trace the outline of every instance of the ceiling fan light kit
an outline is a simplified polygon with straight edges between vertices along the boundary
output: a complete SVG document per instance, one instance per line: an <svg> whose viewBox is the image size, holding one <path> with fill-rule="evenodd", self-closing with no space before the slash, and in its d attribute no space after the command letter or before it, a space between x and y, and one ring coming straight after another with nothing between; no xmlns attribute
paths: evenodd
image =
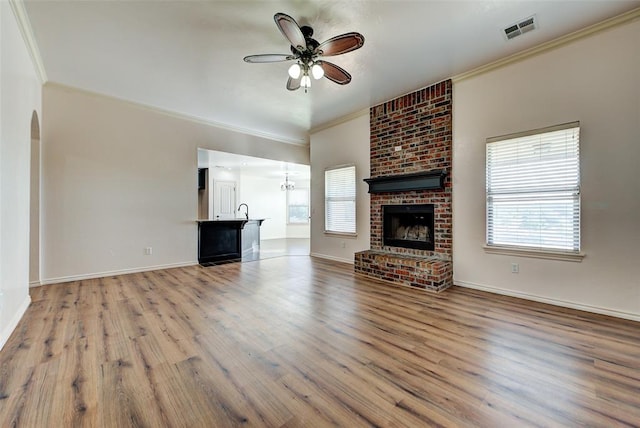
<svg viewBox="0 0 640 428"><path fill-rule="evenodd" d="M280 62L293 60L297 61L288 70L289 78L286 85L287 89L292 91L303 87L306 93L311 84L310 74L316 80L325 77L335 83L342 85L348 84L351 80L351 75L340 67L332 63L318 59L322 57L333 56L350 52L364 46L364 37L359 33L351 32L333 37L320 44L312 38L313 30L309 25L300 27L293 18L283 13L274 14L274 20L280 31L290 44L291 54L267 54L251 55L244 57L244 61L250 63L259 63Z"/></svg>
<svg viewBox="0 0 640 428"><path fill-rule="evenodd" d="M303 75L300 82L300 86L304 88L306 93L308 88L310 88L311 84L311 80L309 76L305 74L306 75Z"/></svg>
<svg viewBox="0 0 640 428"><path fill-rule="evenodd" d="M320 64L316 63L312 66L311 70L314 78L314 79L318 80L324 76L324 70Z"/></svg>
<svg viewBox="0 0 640 428"><path fill-rule="evenodd" d="M300 65L301 64L295 63L289 68L288 73L290 77L294 79L298 79L300 77L302 69Z"/></svg>

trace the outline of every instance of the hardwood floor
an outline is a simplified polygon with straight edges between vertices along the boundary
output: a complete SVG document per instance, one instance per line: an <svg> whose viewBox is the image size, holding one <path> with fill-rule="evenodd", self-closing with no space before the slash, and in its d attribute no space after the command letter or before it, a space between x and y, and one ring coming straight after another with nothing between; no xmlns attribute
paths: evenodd
<svg viewBox="0 0 640 428"><path fill-rule="evenodd" d="M33 304L0 354L0 427L187 427L266 426L270 427L323 426L476 426L499 427L532 426L638 426L640 422L640 324L456 287L435 296L355 276L350 265L297 256L203 268L196 266L46 286L32 290Z"/></svg>
<svg viewBox="0 0 640 428"><path fill-rule="evenodd" d="M262 240L260 243L259 259L264 259L273 257L290 256L309 256L310 252L310 239L306 238L288 238L284 239L272 239Z"/></svg>

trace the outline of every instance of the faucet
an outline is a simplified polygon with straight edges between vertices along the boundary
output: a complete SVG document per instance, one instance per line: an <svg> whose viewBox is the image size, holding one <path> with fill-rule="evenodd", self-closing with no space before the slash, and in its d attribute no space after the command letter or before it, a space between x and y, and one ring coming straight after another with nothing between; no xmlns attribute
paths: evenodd
<svg viewBox="0 0 640 428"><path fill-rule="evenodd" d="M247 220L249 219L248 206L246 203L241 203L238 208L237 211L239 212L242 206L244 205L246 207L246 211L245 215Z"/></svg>

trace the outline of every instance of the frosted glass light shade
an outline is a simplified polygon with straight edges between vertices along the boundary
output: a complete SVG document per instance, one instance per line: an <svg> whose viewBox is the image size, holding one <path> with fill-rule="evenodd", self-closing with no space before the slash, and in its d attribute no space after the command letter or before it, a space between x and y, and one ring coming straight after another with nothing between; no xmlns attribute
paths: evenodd
<svg viewBox="0 0 640 428"><path fill-rule="evenodd" d="M298 63L294 63L288 70L288 73L291 78L296 79L300 77L301 72L301 68L299 64Z"/></svg>
<svg viewBox="0 0 640 428"><path fill-rule="evenodd" d="M309 88L311 85L311 80L309 76L308 75L304 75L301 80L301 86L304 88Z"/></svg>
<svg viewBox="0 0 640 428"><path fill-rule="evenodd" d="M324 71L322 67L318 64L314 64L311 69L312 74L315 80L316 79L317 80L323 77L324 75Z"/></svg>

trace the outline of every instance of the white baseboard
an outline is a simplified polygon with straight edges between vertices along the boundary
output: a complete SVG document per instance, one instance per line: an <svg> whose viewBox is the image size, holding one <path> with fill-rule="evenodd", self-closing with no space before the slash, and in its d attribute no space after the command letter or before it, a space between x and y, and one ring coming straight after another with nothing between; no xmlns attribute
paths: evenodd
<svg viewBox="0 0 640 428"><path fill-rule="evenodd" d="M557 306L610 316L635 321L640 321L640 315L616 310L571 302L557 299L553 299L532 294L513 291L465 281L454 280L453 283L458 286L475 289L492 293L525 299Z"/></svg>
<svg viewBox="0 0 640 428"><path fill-rule="evenodd" d="M333 256L317 253L311 253L310 256L339 262L351 264L353 265L355 260L351 259L345 259Z"/></svg>
<svg viewBox="0 0 640 428"><path fill-rule="evenodd" d="M29 295L27 295L23 302L19 305L18 309L12 318L9 322L7 326L4 326L0 332L0 351L4 347L10 336L16 327L31 303L31 299Z"/></svg>
<svg viewBox="0 0 640 428"><path fill-rule="evenodd" d="M32 288L41 286L43 284L39 281L32 281L30 282L29 283L29 288Z"/></svg>
<svg viewBox="0 0 640 428"><path fill-rule="evenodd" d="M122 275L157 270L175 268L179 267L192 266L198 264L196 261L189 261L187 262L183 262L160 265L142 267L111 271L68 276L44 279L40 281L40 285L44 285L91 279L99 278L118 275Z"/></svg>

